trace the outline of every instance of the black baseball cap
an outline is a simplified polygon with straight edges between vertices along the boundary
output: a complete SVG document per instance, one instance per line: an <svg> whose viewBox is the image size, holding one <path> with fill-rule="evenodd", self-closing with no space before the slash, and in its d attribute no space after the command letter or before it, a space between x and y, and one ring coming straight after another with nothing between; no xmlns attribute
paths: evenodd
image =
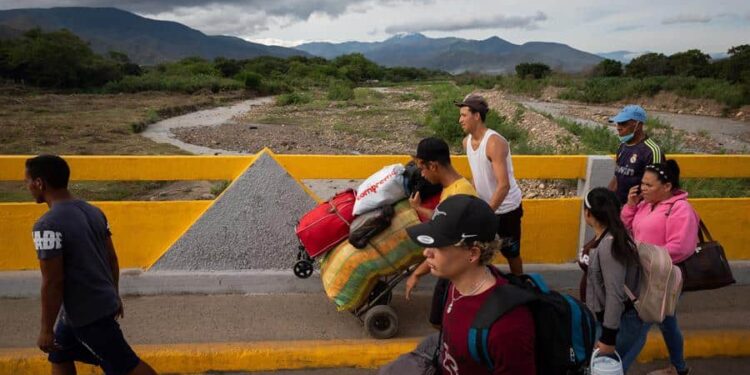
<svg viewBox="0 0 750 375"><path fill-rule="evenodd" d="M430 221L407 228L407 232L412 241L424 247L443 247L455 245L463 240L489 242L495 239L498 226L498 218L488 204L480 198L473 196L460 194L448 197L435 208L432 219Z"/></svg>
<svg viewBox="0 0 750 375"><path fill-rule="evenodd" d="M485 115L489 109L488 105L486 101L482 96L473 94L469 94L460 102L454 102L455 105L459 107L468 107L475 111Z"/></svg>
<svg viewBox="0 0 750 375"><path fill-rule="evenodd" d="M418 145L415 157L424 161L450 162L450 152L448 144L444 140L434 137L429 137L421 140Z"/></svg>

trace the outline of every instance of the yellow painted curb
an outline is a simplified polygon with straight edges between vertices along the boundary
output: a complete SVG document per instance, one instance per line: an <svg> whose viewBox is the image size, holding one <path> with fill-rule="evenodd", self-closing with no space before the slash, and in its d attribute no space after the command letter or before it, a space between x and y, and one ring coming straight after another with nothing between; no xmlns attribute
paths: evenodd
<svg viewBox="0 0 750 375"><path fill-rule="evenodd" d="M399 355L414 349L419 339L400 339L383 341L371 340L290 341L280 341L245 343L174 344L170 345L135 345L134 349L142 359L150 364L160 373L199 373L211 371L269 371L285 369L330 368L356 367L365 368L376 368L390 361ZM0 374L11 374L48 375L51 367L42 353L35 349L0 349ZM96 367L78 365L78 374L99 374L100 370Z"/></svg>
<svg viewBox="0 0 750 375"><path fill-rule="evenodd" d="M750 356L750 330L702 330L698 331L683 331L684 341L684 352L686 358L705 358L723 356L731 357ZM669 357L668 351L661 334L658 330L650 332L645 346L638 357L638 361L643 363L652 361L656 359L665 359Z"/></svg>
<svg viewBox="0 0 750 375"><path fill-rule="evenodd" d="M381 341L377 340L278 341L239 343L174 344L166 345L137 345L133 347L141 358L150 364L160 373L199 373L213 371L266 371L323 368L376 368L415 348L420 338ZM730 331L708 330L685 332L685 355L689 358L701 358L721 356L750 356L750 330ZM50 368L45 356L35 349L0 349L0 374L49 374ZM660 333L652 331L638 361L647 362L657 359L669 358ZM92 366L78 365L79 374L99 374L100 370Z"/></svg>

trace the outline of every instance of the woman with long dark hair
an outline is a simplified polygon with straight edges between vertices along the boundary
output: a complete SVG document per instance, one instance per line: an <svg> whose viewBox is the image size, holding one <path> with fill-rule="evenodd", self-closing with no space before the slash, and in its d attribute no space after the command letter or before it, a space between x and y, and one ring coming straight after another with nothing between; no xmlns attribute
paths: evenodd
<svg viewBox="0 0 750 375"><path fill-rule="evenodd" d="M647 166L640 186L634 187L630 190L627 205L622 209L621 217L626 226L632 233L635 241L663 247L670 255L674 264L684 261L694 253L698 240L699 217L687 199L688 193L680 189L680 168L675 160L667 160L666 162ZM661 331L669 352L671 367L650 373L669 375L687 375L690 371L684 359L684 340L675 316L667 316L660 325Z"/></svg>
<svg viewBox="0 0 750 375"><path fill-rule="evenodd" d="M596 346L602 354L612 354L616 351L621 355L625 372L636 358L642 347L639 343L641 337L645 337L649 327L641 320L625 292L626 285L632 292L638 290L640 268L636 246L620 217L620 204L615 194L605 188L594 188L584 197L584 216L586 223L594 230L596 246L589 252L586 291L586 303L595 314L600 324L601 334Z"/></svg>

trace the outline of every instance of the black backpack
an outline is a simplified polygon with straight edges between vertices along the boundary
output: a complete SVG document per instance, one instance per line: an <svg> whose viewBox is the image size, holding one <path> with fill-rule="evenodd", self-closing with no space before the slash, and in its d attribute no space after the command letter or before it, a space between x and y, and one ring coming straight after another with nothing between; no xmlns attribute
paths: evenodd
<svg viewBox="0 0 750 375"><path fill-rule="evenodd" d="M487 339L491 325L507 312L520 305L525 305L531 310L535 324L536 337L535 342L535 350L537 374L554 375L583 374L590 360L596 340L596 320L592 312L582 303L570 296L549 290L541 275L533 274L518 276L500 274L510 282L495 289L476 315L469 332L468 339L469 352L474 360L492 370L494 366L489 355Z"/></svg>
<svg viewBox="0 0 750 375"><path fill-rule="evenodd" d="M366 247L368 242L375 236L389 227L395 214L395 209L390 205L386 205L359 216L354 219L350 227L349 241L355 248L362 249Z"/></svg>
<svg viewBox="0 0 750 375"><path fill-rule="evenodd" d="M438 184L432 184L421 175L421 171L414 161L411 161L406 164L404 174L404 187L408 197L416 192L420 192L420 198L423 200L442 192L442 185Z"/></svg>

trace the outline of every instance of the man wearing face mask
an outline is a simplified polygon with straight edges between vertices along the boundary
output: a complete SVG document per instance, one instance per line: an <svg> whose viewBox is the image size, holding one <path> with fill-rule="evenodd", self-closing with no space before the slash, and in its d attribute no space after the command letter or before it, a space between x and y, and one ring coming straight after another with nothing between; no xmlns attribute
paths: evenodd
<svg viewBox="0 0 750 375"><path fill-rule="evenodd" d="M637 105L627 105L615 116L609 119L609 123L615 123L620 141L620 145L617 152L615 173L609 185L609 189L615 192L619 201L623 204L627 203L629 190L634 186L639 186L647 165L661 163L665 160L665 156L658 144L644 133L644 126L647 117L644 109Z"/></svg>

